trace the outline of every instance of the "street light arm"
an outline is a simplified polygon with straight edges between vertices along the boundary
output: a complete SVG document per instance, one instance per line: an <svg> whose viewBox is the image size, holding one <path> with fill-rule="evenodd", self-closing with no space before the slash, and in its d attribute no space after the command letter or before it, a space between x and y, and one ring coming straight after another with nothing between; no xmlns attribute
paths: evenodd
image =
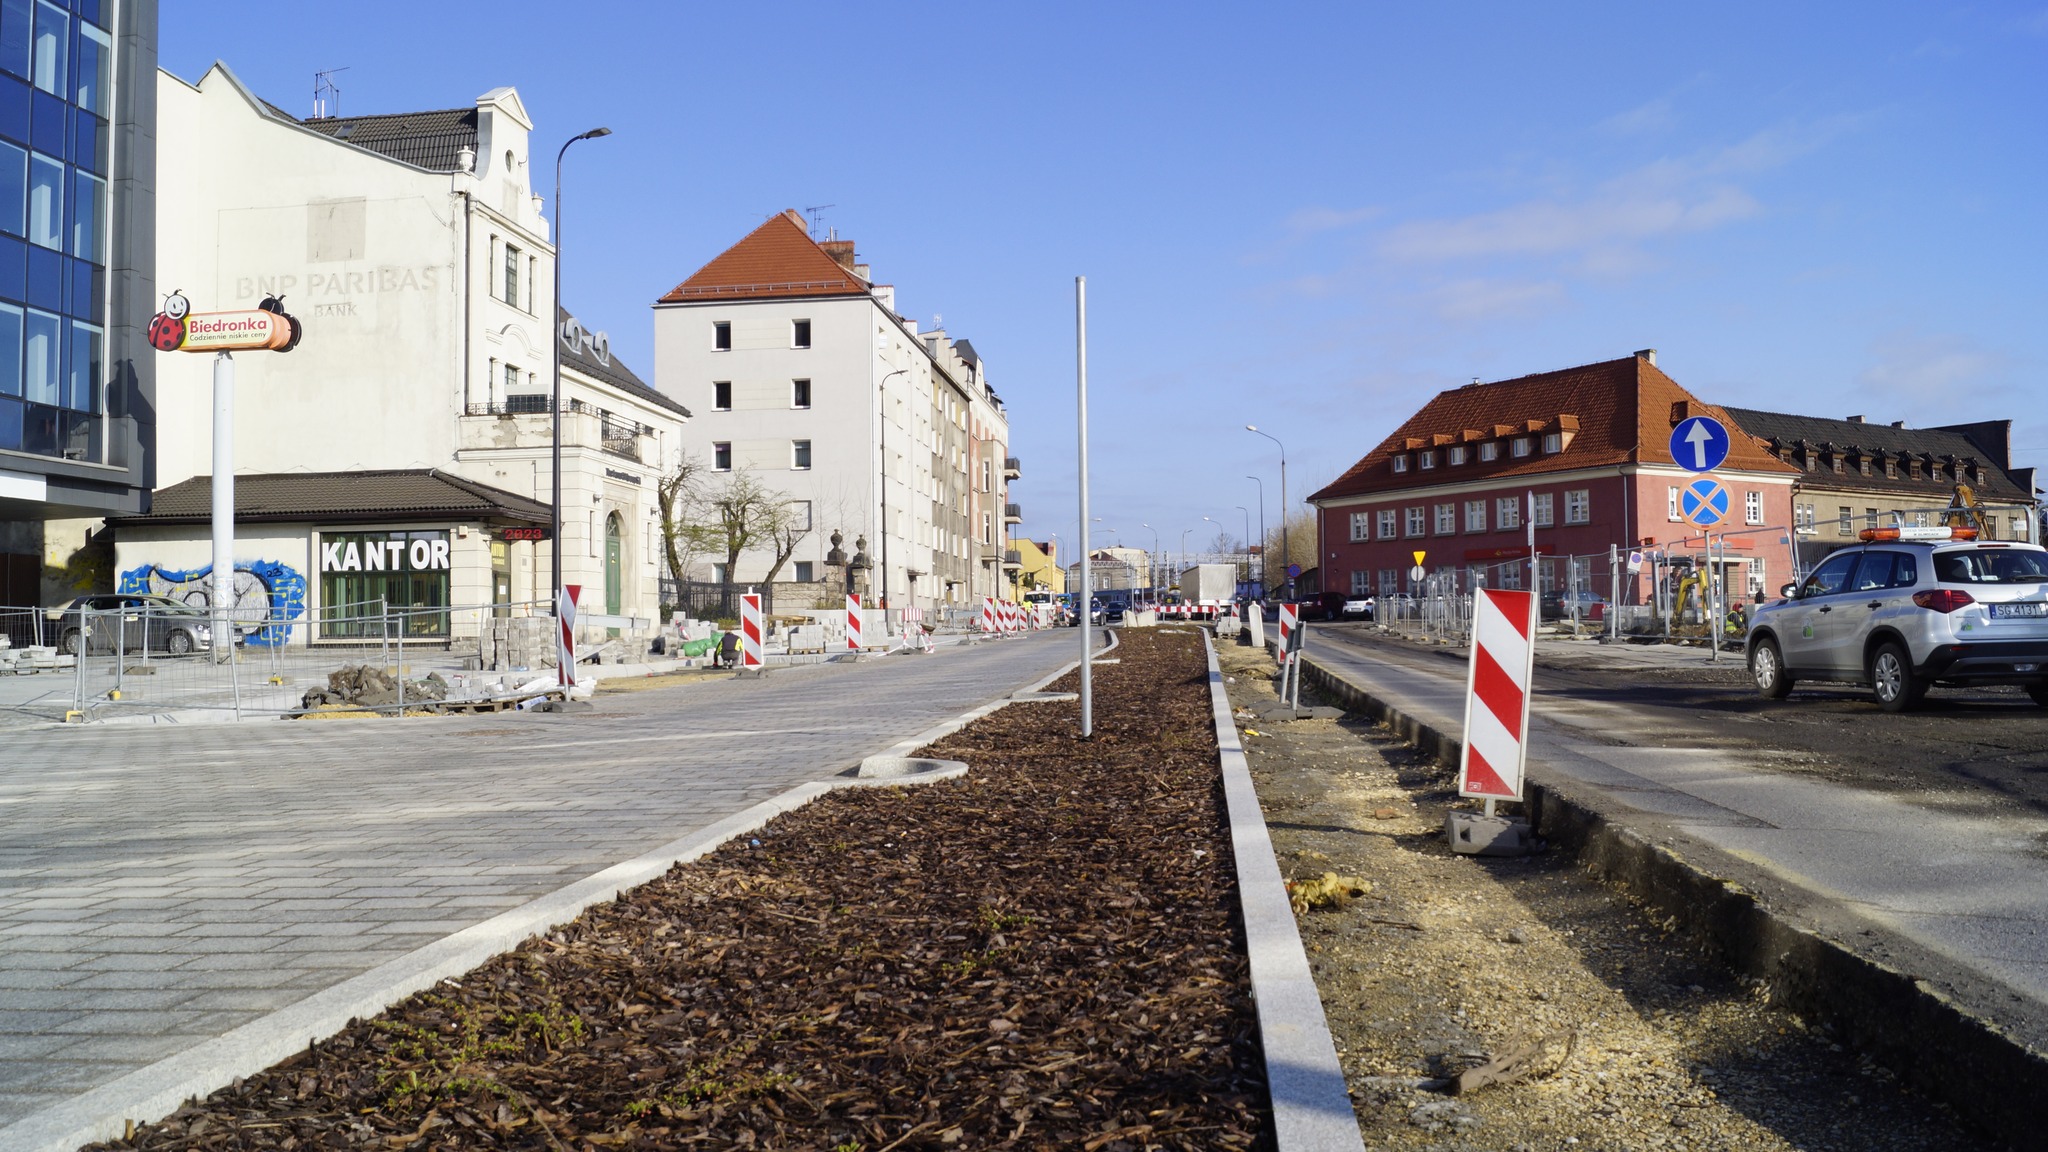
<svg viewBox="0 0 2048 1152"><path fill-rule="evenodd" d="M564 585L562 566L562 497L561 426L562 391L561 374L561 333L559 321L551 317L549 321L552 383L551 506L551 577L555 613L560 613L560 601ZM555 165L553 236L554 258L552 262L553 304L557 317L562 310L561 300L563 215L561 190L563 161L569 147L578 141L610 135L610 128L598 127L571 138L560 147Z"/></svg>

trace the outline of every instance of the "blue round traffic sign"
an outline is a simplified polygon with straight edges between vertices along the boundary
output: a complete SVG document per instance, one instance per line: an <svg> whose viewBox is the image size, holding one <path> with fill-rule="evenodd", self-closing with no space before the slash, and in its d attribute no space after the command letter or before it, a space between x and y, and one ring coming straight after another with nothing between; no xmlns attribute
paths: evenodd
<svg viewBox="0 0 2048 1152"><path fill-rule="evenodd" d="M1680 512L1685 521L1697 527L1709 527L1719 524L1728 518L1731 502L1729 491L1719 482L1709 477L1702 477L1691 482L1680 492Z"/></svg>
<svg viewBox="0 0 2048 1152"><path fill-rule="evenodd" d="M1291 564L1286 567L1287 574L1290 579L1297 578L1301 575L1302 569L1300 565L1296 564Z"/></svg>
<svg viewBox="0 0 2048 1152"><path fill-rule="evenodd" d="M1672 431L1669 446L1672 456L1680 467L1696 472L1712 471L1724 463L1730 452L1730 438L1726 427L1719 421L1707 416L1693 416L1681 421Z"/></svg>

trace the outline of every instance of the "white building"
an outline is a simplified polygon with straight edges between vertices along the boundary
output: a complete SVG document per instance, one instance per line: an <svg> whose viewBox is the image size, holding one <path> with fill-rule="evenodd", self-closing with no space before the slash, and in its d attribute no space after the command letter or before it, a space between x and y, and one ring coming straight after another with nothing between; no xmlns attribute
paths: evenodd
<svg viewBox="0 0 2048 1152"><path fill-rule="evenodd" d="M549 229L529 175L530 120L515 90L498 87L462 109L300 121L255 96L219 64L195 85L159 74L158 285L185 293L197 311L249 308L272 293L304 324L303 341L290 353L249 352L236 355L234 466L238 477L237 586L275 606L291 599L279 586L297 584L308 616L364 600L441 608L550 599L551 341L558 330ZM655 481L679 446L687 410L587 343L564 351L562 550L565 583L583 586L582 615L594 628L657 615L659 535ZM158 488L181 494L150 514L118 521L117 566L123 587L149 587L203 600L209 559L203 479L211 473L211 356L163 353L158 359ZM365 567L387 538L440 567ZM461 641L484 613L456 611L438 618L449 641ZM297 629L288 639L319 641L318 629Z"/></svg>
<svg viewBox="0 0 2048 1152"><path fill-rule="evenodd" d="M1009 526L1022 518L1006 494L1020 467L1008 451L1007 414L973 345L896 314L892 286L875 284L848 240L813 241L800 215L778 213L665 295L655 304L656 384L697 414L684 431L685 450L718 474L743 470L807 508L812 530L781 577L812 582L843 575L825 571L831 533L842 532L849 555L862 537L873 569L867 590L890 607L965 605L984 595L1005 595ZM694 578L745 583L764 578L773 556L749 551L732 574L705 567Z"/></svg>

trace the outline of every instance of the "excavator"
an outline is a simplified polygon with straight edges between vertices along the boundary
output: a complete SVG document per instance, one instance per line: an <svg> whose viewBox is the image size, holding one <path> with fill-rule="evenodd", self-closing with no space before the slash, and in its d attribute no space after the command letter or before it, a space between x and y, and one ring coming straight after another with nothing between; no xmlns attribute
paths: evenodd
<svg viewBox="0 0 2048 1152"><path fill-rule="evenodd" d="M1975 528L1981 539L1992 539L1991 519L1972 488L1967 483L1957 483L1955 487L1951 505L1941 514L1941 526Z"/></svg>

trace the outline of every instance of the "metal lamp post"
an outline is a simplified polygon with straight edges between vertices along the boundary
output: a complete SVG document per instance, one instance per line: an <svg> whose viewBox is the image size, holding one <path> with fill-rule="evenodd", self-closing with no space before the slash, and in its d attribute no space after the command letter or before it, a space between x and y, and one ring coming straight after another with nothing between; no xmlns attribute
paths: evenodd
<svg viewBox="0 0 2048 1152"><path fill-rule="evenodd" d="M551 339L552 391L551 499L552 509L551 550L551 570L554 611L559 615L564 585L562 557L562 458L561 445L562 387L561 357L562 335L557 322ZM557 315L561 312L561 278L563 215L561 180L563 160L569 147L579 141L607 136L612 130L599 126L571 138L559 149L555 168L553 302Z"/></svg>
<svg viewBox="0 0 2048 1152"><path fill-rule="evenodd" d="M1157 529L1146 523L1141 523L1141 527L1151 531L1154 537L1155 544L1153 552L1148 558L1148 585L1154 602L1158 600L1157 577L1157 557L1163 550Z"/></svg>
<svg viewBox="0 0 2048 1152"><path fill-rule="evenodd" d="M1246 424L1247 430L1273 441L1280 450L1283 548L1283 575L1285 579L1285 598L1292 601L1294 592L1291 570L1291 549L1288 538L1288 518L1289 512L1286 485L1286 462L1284 444L1276 437L1262 431L1252 424Z"/></svg>
<svg viewBox="0 0 2048 1152"><path fill-rule="evenodd" d="M1270 592L1271 588L1268 552L1266 538L1266 529L1264 519L1263 488L1262 480L1256 476L1247 476L1248 479L1253 479L1258 488L1260 506L1260 534L1261 556L1260 572L1261 598Z"/></svg>
<svg viewBox="0 0 2048 1152"><path fill-rule="evenodd" d="M1244 542L1246 546L1246 562L1245 578L1248 584L1250 578L1248 549L1250 533L1250 523L1249 510L1243 506L1234 506L1243 514L1245 525Z"/></svg>

